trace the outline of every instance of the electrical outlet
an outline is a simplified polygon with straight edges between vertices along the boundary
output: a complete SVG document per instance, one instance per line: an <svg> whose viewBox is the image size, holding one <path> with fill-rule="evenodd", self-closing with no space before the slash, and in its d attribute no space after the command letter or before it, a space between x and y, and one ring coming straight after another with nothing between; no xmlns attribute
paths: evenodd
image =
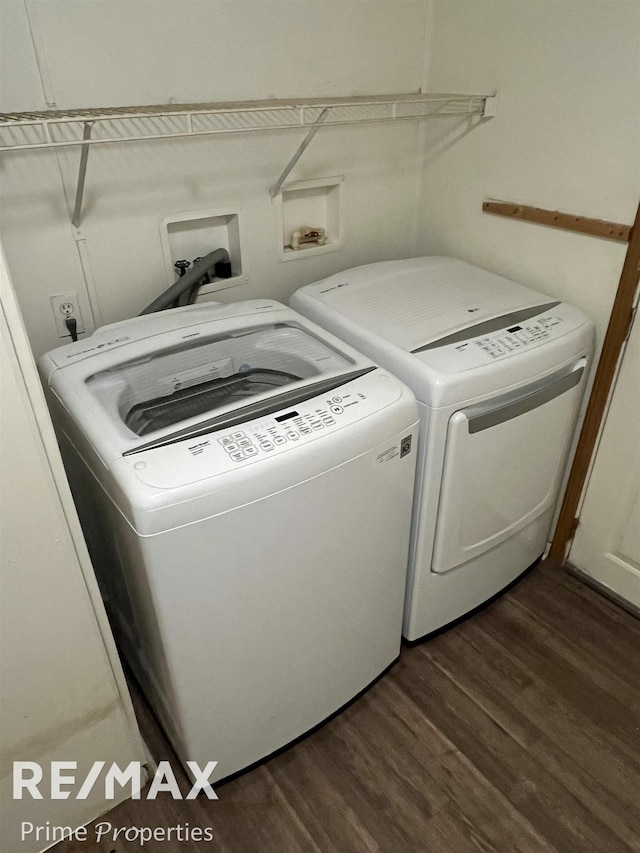
<svg viewBox="0 0 640 853"><path fill-rule="evenodd" d="M77 294L73 292L67 292L49 297L51 304L57 331L59 337L71 337L65 322L68 317L72 317L76 319L77 325L77 333L79 334L85 331Z"/></svg>

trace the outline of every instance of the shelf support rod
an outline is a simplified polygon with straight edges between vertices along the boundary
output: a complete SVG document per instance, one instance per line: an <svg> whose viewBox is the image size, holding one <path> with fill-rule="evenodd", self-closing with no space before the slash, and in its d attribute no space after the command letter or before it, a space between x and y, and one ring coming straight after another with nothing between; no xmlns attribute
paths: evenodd
<svg viewBox="0 0 640 853"><path fill-rule="evenodd" d="M84 122L83 142L80 159L77 185L74 210L72 218L72 224L78 229L81 219L81 212L88 159L89 149L90 147L88 143L91 136L93 122Z"/></svg>
<svg viewBox="0 0 640 853"><path fill-rule="evenodd" d="M323 109L318 117L311 127L307 135L291 158L289 162L272 188L270 193L272 200L279 193L284 182L314 137L320 128L321 125L325 120L329 112L329 107Z"/></svg>

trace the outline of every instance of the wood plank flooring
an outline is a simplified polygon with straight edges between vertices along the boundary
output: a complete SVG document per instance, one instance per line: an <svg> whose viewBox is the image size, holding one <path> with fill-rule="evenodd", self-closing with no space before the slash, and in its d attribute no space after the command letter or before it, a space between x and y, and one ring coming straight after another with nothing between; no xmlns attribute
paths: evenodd
<svg viewBox="0 0 640 853"><path fill-rule="evenodd" d="M398 663L359 700L313 735L254 770L216 789L220 800L173 801L169 796L123 803L105 817L115 826L169 826L178 824L213 828L214 842L92 842L65 842L54 847L55 853L101 853L210 851L216 853L505 853L621 853L640 849L640 621L562 570L543 563L506 594L467 621L418 646L404 649ZM175 758L143 701L136 699L143 732L157 759Z"/></svg>

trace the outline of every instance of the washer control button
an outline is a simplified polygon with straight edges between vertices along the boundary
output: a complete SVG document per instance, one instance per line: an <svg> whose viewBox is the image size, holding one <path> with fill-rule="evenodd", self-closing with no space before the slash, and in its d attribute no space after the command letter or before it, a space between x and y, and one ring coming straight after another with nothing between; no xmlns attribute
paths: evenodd
<svg viewBox="0 0 640 853"><path fill-rule="evenodd" d="M230 456L233 461L236 462L243 460L245 458L245 454L242 450L238 450L236 451L231 453Z"/></svg>
<svg viewBox="0 0 640 853"><path fill-rule="evenodd" d="M246 457L250 457L255 455L258 453L258 449L252 445L244 449L244 453Z"/></svg>
<svg viewBox="0 0 640 853"><path fill-rule="evenodd" d="M286 444L286 439L283 435L278 435L274 437L274 443L275 445L279 445Z"/></svg>
<svg viewBox="0 0 640 853"><path fill-rule="evenodd" d="M330 408L332 413L338 415L336 414L340 414L343 412L343 408L341 405L333 404Z"/></svg>

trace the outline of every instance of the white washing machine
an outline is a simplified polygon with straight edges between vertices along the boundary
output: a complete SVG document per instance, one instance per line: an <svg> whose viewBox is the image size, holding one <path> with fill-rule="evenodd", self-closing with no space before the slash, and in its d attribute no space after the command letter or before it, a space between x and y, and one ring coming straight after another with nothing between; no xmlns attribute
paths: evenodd
<svg viewBox="0 0 640 853"><path fill-rule="evenodd" d="M459 619L506 587L544 553L572 440L593 349L594 327L581 313L570 306L458 260L443 256L377 263L349 270L298 290L290 300L293 307L371 357L409 385L417 396L421 415L418 472L414 504L404 634L409 641L417 640Z"/></svg>
<svg viewBox="0 0 640 853"><path fill-rule="evenodd" d="M40 359L40 367L87 541L118 640L182 761L218 761L213 782L259 761L319 724L375 680L399 656L416 454L418 413L413 395L401 382L287 307L267 300L224 305L202 304L153 314L98 329L90 338L58 348Z"/></svg>

